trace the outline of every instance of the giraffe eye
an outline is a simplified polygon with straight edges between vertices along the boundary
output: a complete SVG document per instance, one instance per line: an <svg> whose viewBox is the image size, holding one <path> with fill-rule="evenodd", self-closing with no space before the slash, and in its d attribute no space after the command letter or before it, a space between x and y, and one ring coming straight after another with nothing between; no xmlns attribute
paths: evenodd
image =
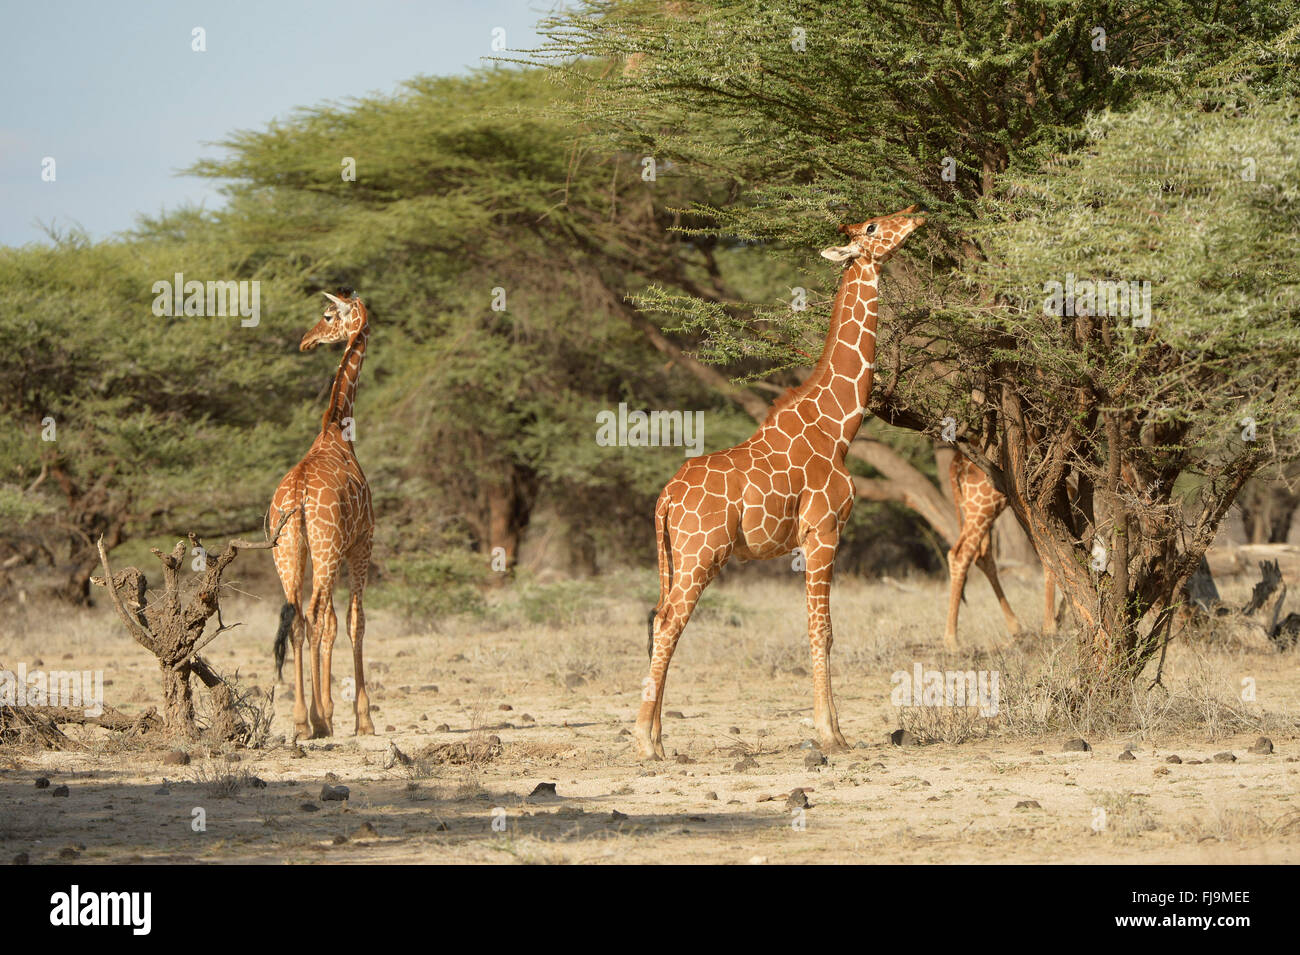
<svg viewBox="0 0 1300 955"><path fill-rule="evenodd" d="M873 223L867 226L867 228L865 231L867 235L871 235L875 233L877 226Z"/></svg>

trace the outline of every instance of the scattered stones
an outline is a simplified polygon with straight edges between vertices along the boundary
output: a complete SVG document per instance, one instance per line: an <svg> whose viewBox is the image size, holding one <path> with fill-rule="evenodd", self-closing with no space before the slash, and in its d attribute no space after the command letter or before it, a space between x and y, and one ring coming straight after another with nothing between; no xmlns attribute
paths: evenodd
<svg viewBox="0 0 1300 955"><path fill-rule="evenodd" d="M1216 753L1213 757L1213 761L1217 763L1227 763L1234 762L1238 759L1235 755L1227 751Z"/></svg>
<svg viewBox="0 0 1300 955"><path fill-rule="evenodd" d="M167 753L163 758L162 763L165 765L190 765L191 759L188 753L182 750L175 750Z"/></svg>
<svg viewBox="0 0 1300 955"><path fill-rule="evenodd" d="M1030 799L1032 800L1022 800L1016 803L1015 808L1018 809L1041 809L1041 806L1038 801Z"/></svg>
<svg viewBox="0 0 1300 955"><path fill-rule="evenodd" d="M1260 736L1250 749L1251 754L1269 755L1274 752L1274 744L1268 737Z"/></svg>
<svg viewBox="0 0 1300 955"><path fill-rule="evenodd" d="M891 732L888 736L886 742L889 744L897 746L917 746L918 742L915 736L905 729L898 729Z"/></svg>
<svg viewBox="0 0 1300 955"><path fill-rule="evenodd" d="M1092 751L1092 747L1088 742L1081 738L1074 738L1065 742L1063 749L1066 752L1088 752Z"/></svg>
<svg viewBox="0 0 1300 955"><path fill-rule="evenodd" d="M350 788L344 785L334 786L327 784L323 784L319 798L323 802L337 801L340 802L347 801L350 796Z"/></svg>
<svg viewBox="0 0 1300 955"><path fill-rule="evenodd" d="M740 772L750 769L757 769L759 764L751 756L747 755L733 765L733 770Z"/></svg>
<svg viewBox="0 0 1300 955"><path fill-rule="evenodd" d="M694 764L698 761L686 754L680 754L676 756L676 763L681 764Z"/></svg>
<svg viewBox="0 0 1300 955"><path fill-rule="evenodd" d="M40 789L45 789L50 787L50 780L45 777L38 777L35 781L35 788Z"/></svg>
<svg viewBox="0 0 1300 955"><path fill-rule="evenodd" d="M1166 758L1166 763L1175 764L1180 764L1184 761L1177 754L1172 754Z"/></svg>
<svg viewBox="0 0 1300 955"><path fill-rule="evenodd" d="M1118 759L1120 761L1135 761L1136 758L1132 751L1126 749L1119 754Z"/></svg>
<svg viewBox="0 0 1300 955"><path fill-rule="evenodd" d="M819 751L808 753L804 760L804 765L805 769L815 769L827 765L828 761L826 756Z"/></svg>
<svg viewBox="0 0 1300 955"><path fill-rule="evenodd" d="M53 789L51 793L52 797L68 797L70 793L69 787L66 785L61 785Z"/></svg>

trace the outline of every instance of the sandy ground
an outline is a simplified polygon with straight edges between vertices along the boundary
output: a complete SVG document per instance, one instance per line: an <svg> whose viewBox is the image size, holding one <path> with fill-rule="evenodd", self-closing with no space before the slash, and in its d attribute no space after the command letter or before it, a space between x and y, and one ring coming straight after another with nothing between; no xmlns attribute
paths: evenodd
<svg viewBox="0 0 1300 955"><path fill-rule="evenodd" d="M456 619L429 633L382 612L371 612L365 650L378 736L354 738L352 706L339 698L352 658L343 635L335 652L335 738L292 743L291 689L278 686L271 744L260 750L188 746L189 765L164 764L168 748L124 746L105 730L71 730L81 747L61 752L0 750L0 862L24 855L30 862L473 863L495 862L1240 863L1300 861L1300 684L1296 652L1173 645L1165 684L1144 703L1144 726L1089 738L1091 752L1063 752L1070 728L1055 726L1036 735L998 722L976 721L977 739L900 748L886 740L903 715L891 702L891 673L914 667L1000 669L1005 690L1068 653L1068 640L1027 634L1007 656L982 652L1002 634L1001 618L984 581L972 581L962 628L972 650L948 657L939 649L946 586L940 581L836 584L833 670L843 730L855 747L821 764L811 748L811 693L800 583L741 572L710 589L673 662L665 706L666 762L642 763L629 738L645 667L644 618L652 576L625 576L547 588L521 588L485 619ZM80 615L29 606L12 615L0 638L0 661L9 666L104 670L106 702L130 714L160 703L157 667L103 607ZM207 656L222 671L267 690L275 684L270 648L278 602L228 600L225 620L246 623L215 641ZM414 758L432 744L489 741L500 739L500 754L465 765L393 762L391 746ZM1011 600L1030 621L1041 599L1037 577L1008 580ZM1261 732L1276 744L1272 756L1248 752ZM323 785L348 787L346 801L321 800ZM1254 681L1256 701L1237 701L1242 680ZM1229 709L1206 702L1220 692ZM532 794L549 782L557 795ZM1129 743L1135 759L1118 759Z"/></svg>

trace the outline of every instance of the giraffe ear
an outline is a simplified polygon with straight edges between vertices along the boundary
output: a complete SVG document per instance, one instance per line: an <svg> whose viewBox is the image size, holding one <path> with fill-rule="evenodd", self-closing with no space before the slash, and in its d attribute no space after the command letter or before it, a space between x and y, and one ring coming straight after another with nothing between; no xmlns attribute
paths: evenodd
<svg viewBox="0 0 1300 955"><path fill-rule="evenodd" d="M323 294L340 309L341 313L345 313L349 308L348 304L341 299L327 292L323 292Z"/></svg>
<svg viewBox="0 0 1300 955"><path fill-rule="evenodd" d="M836 262L842 262L848 259L853 258L860 254L859 251L855 245L850 244L845 246L837 247L831 247L821 250L820 255L829 260Z"/></svg>

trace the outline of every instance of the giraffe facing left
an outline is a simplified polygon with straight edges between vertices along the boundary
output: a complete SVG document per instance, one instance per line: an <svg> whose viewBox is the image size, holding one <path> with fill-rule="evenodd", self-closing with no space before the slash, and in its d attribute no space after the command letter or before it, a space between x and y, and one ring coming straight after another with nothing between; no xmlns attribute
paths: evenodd
<svg viewBox="0 0 1300 955"><path fill-rule="evenodd" d="M353 449L354 409L357 384L369 335L368 311L359 297L340 298L324 292L329 302L321 319L301 338L300 351L308 351L320 344L345 343L319 433L305 457L281 480L270 505L269 524L275 526L284 512L297 510L287 523L272 553L285 596L274 648L278 672L282 670L287 645L292 642L295 680L294 717L297 737L321 737L333 735L333 703L331 695L331 657L338 626L332 596L342 562L347 561L350 585L347 627L354 655L356 735L374 734L364 676L362 648L365 626L362 597L366 583L374 528L371 492ZM306 707L302 663L304 631L310 629L311 707ZM302 587L308 553L313 567L311 595L305 614L302 605Z"/></svg>

